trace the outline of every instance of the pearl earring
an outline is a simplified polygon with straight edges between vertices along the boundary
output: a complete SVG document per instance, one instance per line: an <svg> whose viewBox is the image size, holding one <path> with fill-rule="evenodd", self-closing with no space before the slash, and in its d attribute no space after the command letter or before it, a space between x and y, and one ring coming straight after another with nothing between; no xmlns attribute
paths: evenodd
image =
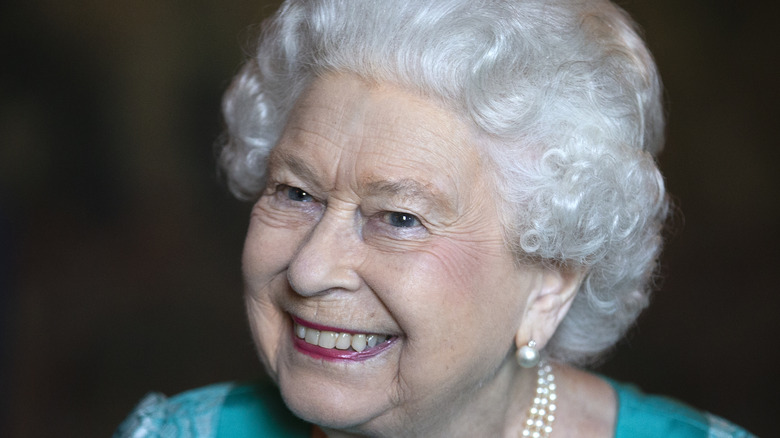
<svg viewBox="0 0 780 438"><path fill-rule="evenodd" d="M540 359L540 354L536 348L536 341L530 340L527 345L523 346L517 350L516 354L516 358L519 365L524 368L533 368L539 363Z"/></svg>

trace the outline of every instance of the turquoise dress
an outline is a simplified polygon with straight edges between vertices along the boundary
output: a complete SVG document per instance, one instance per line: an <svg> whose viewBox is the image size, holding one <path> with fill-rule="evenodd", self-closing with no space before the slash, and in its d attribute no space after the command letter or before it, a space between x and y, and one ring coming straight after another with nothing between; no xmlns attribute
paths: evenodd
<svg viewBox="0 0 780 438"><path fill-rule="evenodd" d="M286 408L276 388L268 384L241 385L225 383L192 390L170 398L157 393L148 394L122 424L113 438L135 438L150 437L173 438L306 438L310 437L312 426L296 417ZM646 395L632 386L609 381L617 393L619 407L615 434L616 438L732 438L755 437L748 432L716 416L701 412L668 398Z"/></svg>

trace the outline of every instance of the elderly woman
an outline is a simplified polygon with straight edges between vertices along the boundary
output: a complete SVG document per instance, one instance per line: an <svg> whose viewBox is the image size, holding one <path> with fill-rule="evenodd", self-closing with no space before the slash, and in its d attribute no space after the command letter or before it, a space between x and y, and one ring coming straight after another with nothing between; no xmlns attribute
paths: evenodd
<svg viewBox="0 0 780 438"><path fill-rule="evenodd" d="M152 393L117 431L117 436L225 436L529 437L750 436L724 420L574 368L592 361L615 344L647 305L649 289L661 244L660 232L668 209L664 186L653 155L662 148L664 127L660 81L652 58L627 15L607 0L288 0L266 25L258 47L225 96L224 113L228 132L220 160L234 195L255 201L244 250L245 301L258 354L276 386L222 384L192 391L170 399Z"/></svg>

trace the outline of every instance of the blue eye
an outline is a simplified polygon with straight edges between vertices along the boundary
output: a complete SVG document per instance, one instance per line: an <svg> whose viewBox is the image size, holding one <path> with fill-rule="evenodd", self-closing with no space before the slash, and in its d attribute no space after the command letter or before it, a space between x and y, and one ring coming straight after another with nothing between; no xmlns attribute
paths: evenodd
<svg viewBox="0 0 780 438"><path fill-rule="evenodd" d="M293 201L300 202L313 202L314 198L304 190L299 188L285 185L285 186L280 187L280 190L284 192L288 199Z"/></svg>
<svg viewBox="0 0 780 438"><path fill-rule="evenodd" d="M419 226L421 225L419 219L415 216L407 213L399 212L387 212L386 217L387 223L394 227L405 228L409 228Z"/></svg>

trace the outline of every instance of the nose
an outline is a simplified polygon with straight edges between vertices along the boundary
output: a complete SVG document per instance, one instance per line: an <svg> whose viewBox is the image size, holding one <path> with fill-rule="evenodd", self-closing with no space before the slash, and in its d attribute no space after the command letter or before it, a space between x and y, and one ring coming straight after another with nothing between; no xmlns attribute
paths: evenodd
<svg viewBox="0 0 780 438"><path fill-rule="evenodd" d="M362 282L357 270L361 260L360 247L361 239L350 214L342 212L334 212L327 210L322 217L300 244L288 267L288 280L294 291L303 296L314 296L336 290L356 291Z"/></svg>

